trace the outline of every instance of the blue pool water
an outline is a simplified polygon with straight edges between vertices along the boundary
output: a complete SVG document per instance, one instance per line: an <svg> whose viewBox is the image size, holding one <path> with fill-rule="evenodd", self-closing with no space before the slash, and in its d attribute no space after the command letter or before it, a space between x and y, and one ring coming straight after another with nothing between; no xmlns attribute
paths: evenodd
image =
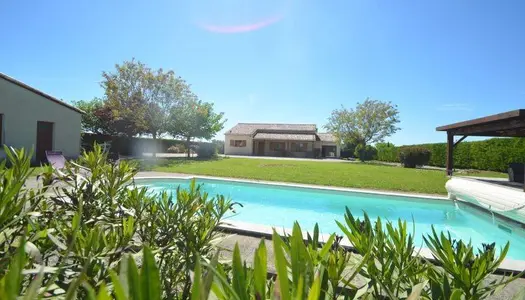
<svg viewBox="0 0 525 300"><path fill-rule="evenodd" d="M296 219L304 230L311 230L317 222L322 233L342 233L334 221L338 220L344 223L345 206L349 208L355 217L362 217L365 210L372 219L380 217L384 220L396 221L400 218L407 221L410 229L415 222L415 238L417 245L423 245L423 235L430 233L432 224L438 231L449 231L454 239L471 240L473 245L481 247L482 243L496 243L500 248L509 240L511 245L507 258L525 260L525 231L520 224L507 222L478 209L464 204L456 204L451 201L364 193L324 190L218 180L198 179L197 183L202 184L202 189L212 195L220 194L230 198L234 201L242 203L243 207L236 207L237 214L231 216L231 219L250 223L274 226L280 228L291 228ZM181 179L146 179L137 181L138 186L146 186L154 192L167 191L175 191L178 187L187 188L190 181Z"/></svg>

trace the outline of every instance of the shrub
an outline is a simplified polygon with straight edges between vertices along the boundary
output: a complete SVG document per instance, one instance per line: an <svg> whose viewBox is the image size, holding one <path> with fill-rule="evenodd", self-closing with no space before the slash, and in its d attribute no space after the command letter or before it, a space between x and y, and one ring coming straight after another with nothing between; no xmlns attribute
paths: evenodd
<svg viewBox="0 0 525 300"><path fill-rule="evenodd" d="M41 177L43 188L27 190L23 184L30 174L29 161L31 156L22 151L12 151L6 147L6 153L12 165L8 170L5 163L0 164L0 277L7 273L5 267L11 264L12 270L26 270L15 291L23 294L31 290L31 278L44 270L45 274L40 278L44 288L42 294L49 293L61 298L81 280L83 285L99 287L109 284L111 275L123 262L127 256L134 255L147 245L155 255L158 270L163 274L160 284L165 298L189 298L191 285L191 272L200 258L211 258L213 244L219 236L217 228L232 205L230 201L219 195L212 197L205 193L193 182L188 190L178 190L176 194L155 194L134 185L133 180L136 173L136 165L123 160L116 164L108 163L106 155L96 144L93 152L83 153L76 163L68 162L63 170L54 170L48 166ZM25 243L30 259L22 260L18 259L22 254L13 246L15 242ZM0 299L15 299L2 293L3 282L0 278ZM80 298L85 298L86 291L78 291ZM27 236L27 242L21 239ZM72 300L77 297L65 297Z"/></svg>
<svg viewBox="0 0 525 300"><path fill-rule="evenodd" d="M355 154L355 150L358 144L359 143L353 143L349 142L348 144L347 142L341 150L340 156L343 158L350 158L357 157Z"/></svg>
<svg viewBox="0 0 525 300"><path fill-rule="evenodd" d="M427 149L422 147L404 147L399 149L399 160L405 168L415 168L416 166L420 166L428 164L431 156L431 152Z"/></svg>
<svg viewBox="0 0 525 300"><path fill-rule="evenodd" d="M375 145L375 146L377 150L377 160L381 161L390 162L399 162L398 153L398 148L393 145L394 144L388 143L379 143Z"/></svg>
<svg viewBox="0 0 525 300"><path fill-rule="evenodd" d="M197 147L196 152L198 158L206 159L215 158L217 157L217 152L216 145L211 143L202 143Z"/></svg>
<svg viewBox="0 0 525 300"><path fill-rule="evenodd" d="M367 161L375 159L377 156L377 151L374 147L369 145L365 146L361 145L363 144L358 144L355 149L354 153L356 157L360 159L362 162Z"/></svg>

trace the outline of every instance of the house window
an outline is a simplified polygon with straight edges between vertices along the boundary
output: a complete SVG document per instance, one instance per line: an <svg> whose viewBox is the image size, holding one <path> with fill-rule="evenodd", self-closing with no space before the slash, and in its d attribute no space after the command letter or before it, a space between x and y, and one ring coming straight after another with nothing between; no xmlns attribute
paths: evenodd
<svg viewBox="0 0 525 300"><path fill-rule="evenodd" d="M3 145L3 114L0 114L0 145Z"/></svg>
<svg viewBox="0 0 525 300"><path fill-rule="evenodd" d="M246 147L246 140L230 140L230 146L233 147Z"/></svg>
<svg viewBox="0 0 525 300"><path fill-rule="evenodd" d="M270 151L280 151L285 150L285 143L283 142L270 142Z"/></svg>
<svg viewBox="0 0 525 300"><path fill-rule="evenodd" d="M306 152L307 150L307 143L302 143L292 142L291 145L291 151L296 152Z"/></svg>

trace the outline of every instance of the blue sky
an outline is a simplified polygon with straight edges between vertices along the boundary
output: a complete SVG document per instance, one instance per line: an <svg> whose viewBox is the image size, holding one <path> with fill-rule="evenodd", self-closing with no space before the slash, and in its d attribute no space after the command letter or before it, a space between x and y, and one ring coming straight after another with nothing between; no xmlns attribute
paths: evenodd
<svg viewBox="0 0 525 300"><path fill-rule="evenodd" d="M191 83L195 92L205 101L214 102L217 110L223 111L228 119L225 130L239 122L288 122L325 124L330 112L341 105L351 107L368 97L393 102L399 106L402 130L388 140L397 144L446 141L444 134L435 132L435 127L457 121L525 107L525 1L453 0L437 1L335 0L330 1L298 0L106 1L19 1L2 1L0 5L0 71L66 101L89 99L103 95L99 85L102 70L112 70L115 64L134 57L155 68L171 69Z"/></svg>

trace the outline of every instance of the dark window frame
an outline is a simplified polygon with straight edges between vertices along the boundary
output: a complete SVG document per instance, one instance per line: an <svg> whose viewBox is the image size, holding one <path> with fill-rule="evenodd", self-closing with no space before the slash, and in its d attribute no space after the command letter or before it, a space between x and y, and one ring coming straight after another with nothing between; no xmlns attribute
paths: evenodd
<svg viewBox="0 0 525 300"><path fill-rule="evenodd" d="M230 140L230 146L233 147L246 147L247 145L247 144L246 140Z"/></svg>

